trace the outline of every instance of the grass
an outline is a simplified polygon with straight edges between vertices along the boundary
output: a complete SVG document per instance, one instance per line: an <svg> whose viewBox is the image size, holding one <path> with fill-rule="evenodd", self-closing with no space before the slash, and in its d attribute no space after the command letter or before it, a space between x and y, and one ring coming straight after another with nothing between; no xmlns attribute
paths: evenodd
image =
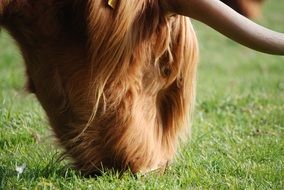
<svg viewBox="0 0 284 190"><path fill-rule="evenodd" d="M193 125L193 132L191 140L185 144L175 162L168 169L164 175L158 176L154 174L133 176L129 172L121 176L108 171L98 178L84 178L77 172L69 168L67 161L57 162L60 152L55 144L43 111L33 95L27 94L23 89L25 78L23 64L19 52L12 41L5 32L1 32L0 37L0 154L0 189L278 189L284 189L284 57L279 57L258 53L238 45L200 23L194 22L199 37L201 53L198 76L198 93ZM259 22L274 29L284 32L283 19L284 1L269 0L264 8L264 18ZM26 164L26 168L21 175L17 175L16 167Z"/></svg>

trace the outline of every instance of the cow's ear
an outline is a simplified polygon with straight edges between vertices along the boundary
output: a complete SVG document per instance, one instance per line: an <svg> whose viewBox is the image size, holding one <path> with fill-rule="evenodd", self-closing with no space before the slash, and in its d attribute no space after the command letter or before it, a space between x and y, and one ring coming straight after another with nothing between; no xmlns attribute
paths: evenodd
<svg viewBox="0 0 284 190"><path fill-rule="evenodd" d="M193 18L202 22L213 28L223 34L235 41L248 47L265 53L274 54L284 55L284 34L275 32L256 24L238 13L220 1L218 0L160 0L161 5L166 12L168 12L187 16Z"/></svg>

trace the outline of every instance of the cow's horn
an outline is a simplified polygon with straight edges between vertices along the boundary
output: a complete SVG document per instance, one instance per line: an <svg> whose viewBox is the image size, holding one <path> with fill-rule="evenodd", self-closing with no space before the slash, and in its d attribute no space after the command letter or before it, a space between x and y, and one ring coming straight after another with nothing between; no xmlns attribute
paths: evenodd
<svg viewBox="0 0 284 190"><path fill-rule="evenodd" d="M218 0L160 0L161 4L167 12L172 13L183 15L187 16L200 21L206 24L211 27L235 41L255 50L262 52L271 54L284 55L284 34L272 31L257 24L242 16L226 5Z"/></svg>

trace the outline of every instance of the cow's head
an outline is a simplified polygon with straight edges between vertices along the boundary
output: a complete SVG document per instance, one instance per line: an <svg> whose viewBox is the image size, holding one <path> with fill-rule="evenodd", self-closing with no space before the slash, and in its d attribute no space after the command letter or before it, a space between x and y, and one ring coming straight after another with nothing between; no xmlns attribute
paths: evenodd
<svg viewBox="0 0 284 190"><path fill-rule="evenodd" d="M195 78L198 49L195 34L189 20L185 16L197 19L236 41L251 48L268 53L277 54L284 54L284 36L257 25L235 12L218 0L110 0L90 0L82 1L54 0L50 1L42 0L0 0L0 21L17 41L22 52L26 65L29 82L29 89L34 92L47 113L53 129L61 144L66 149L66 154L72 157L75 166L86 174L105 168L114 168L118 170L124 170L129 168L134 172L140 171L145 172L166 165L175 155L178 139L188 126L195 94Z"/></svg>

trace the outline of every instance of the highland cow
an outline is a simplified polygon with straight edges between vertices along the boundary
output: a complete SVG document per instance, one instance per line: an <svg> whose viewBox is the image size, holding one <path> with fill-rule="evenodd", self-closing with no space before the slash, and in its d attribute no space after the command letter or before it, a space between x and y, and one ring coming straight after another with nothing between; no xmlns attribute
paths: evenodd
<svg viewBox="0 0 284 190"><path fill-rule="evenodd" d="M238 12L245 16L249 18L254 18L252 19L258 18L261 14L261 9L262 5L264 2L264 0L220 0Z"/></svg>
<svg viewBox="0 0 284 190"><path fill-rule="evenodd" d="M188 17L196 19L212 27L236 41L256 50L274 54L284 54L284 36L261 27L248 20L217 0L127 0L123 1L117 0L108 1L104 0L0 0L0 23L18 43L24 59L27 73L27 79L30 92L34 93L46 112L53 130L60 143L65 150L66 155L71 157L76 168L86 174L100 171L103 167L123 171L129 169L133 172L147 172L164 166L173 159L178 146L179 138L189 130L190 118L194 106L196 67L198 56L198 49L196 36Z"/></svg>

